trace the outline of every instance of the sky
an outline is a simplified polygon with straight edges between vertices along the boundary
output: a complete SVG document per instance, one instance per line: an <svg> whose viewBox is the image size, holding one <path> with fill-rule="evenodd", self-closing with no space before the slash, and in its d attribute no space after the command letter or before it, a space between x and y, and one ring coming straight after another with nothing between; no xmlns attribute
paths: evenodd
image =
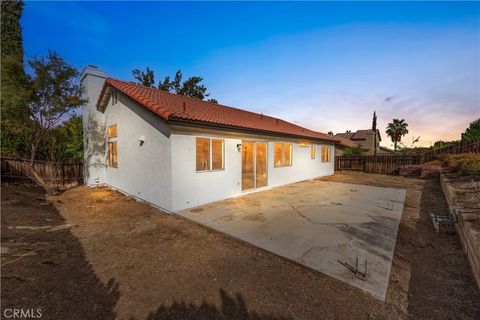
<svg viewBox="0 0 480 320"><path fill-rule="evenodd" d="M89 64L96 65L112 77L132 81L131 70L148 66L155 71L157 81L181 69L185 77L201 75L212 97L224 104L281 118L317 131L334 133L371 128L372 113L376 109L383 146L391 147L392 143L385 134L385 127L393 118L406 119L410 133L402 140L407 147L418 136L422 145L427 146L438 140L457 140L470 122L480 117L480 2L204 2L26 2L22 22L26 59L45 55L49 49L58 52L66 61L80 69Z"/></svg>

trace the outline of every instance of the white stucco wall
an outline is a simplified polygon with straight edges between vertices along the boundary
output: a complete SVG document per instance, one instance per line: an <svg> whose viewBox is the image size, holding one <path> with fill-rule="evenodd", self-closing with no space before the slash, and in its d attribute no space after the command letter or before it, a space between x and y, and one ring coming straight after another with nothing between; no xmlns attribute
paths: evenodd
<svg viewBox="0 0 480 320"><path fill-rule="evenodd" d="M106 184L126 193L165 209L175 211L252 192L263 190L295 182L333 174L334 164L335 148L331 146L331 162L321 163L321 144L316 144L316 158L311 160L310 147L304 148L300 147L297 140L281 139L263 136L214 130L201 130L190 128L172 132L172 128L164 121L150 111L119 92L117 101L114 105L111 98L103 112L96 110L97 100L107 74L94 67L87 67L82 74L82 84L85 89L85 96L90 100L84 109L85 162L85 181L86 185ZM268 142L268 186L260 189L242 192L242 154L236 146L242 143L242 139L247 140ZM225 142L225 157L224 170L218 171L196 172L196 136L222 138ZM293 143L292 166L275 168L273 153L274 142ZM117 136L109 141L117 141L118 159L118 168L108 167L108 139L106 135L107 127L113 124L117 124ZM139 137L144 137L145 142L141 146Z"/></svg>
<svg viewBox="0 0 480 320"><path fill-rule="evenodd" d="M117 141L118 159L118 168L106 166L105 183L115 188L165 209L172 210L172 179L170 129L166 123L147 109L122 94L118 92L118 102L114 104L110 100L104 113L107 127L113 124L117 124L117 138L111 138L110 141ZM142 135L146 139L142 146L139 139Z"/></svg>
<svg viewBox="0 0 480 320"><path fill-rule="evenodd" d="M242 138L225 137L220 134L208 135L202 134L194 135L173 133L171 137L172 149L172 182L173 210L175 211L236 196L253 191L241 192L242 153L237 150L237 144L242 144ZM268 141L268 186L257 190L258 191L313 178L334 174L334 147L330 145L331 151L331 162L322 164L320 144L316 144L316 158L311 160L310 147L303 148L299 146L298 141L278 140L274 141L293 144L293 159L292 166L275 168L273 154L273 140L249 139L255 141ZM225 142L225 169L220 171L196 172L196 136L222 138Z"/></svg>
<svg viewBox="0 0 480 320"><path fill-rule="evenodd" d="M269 145L268 153L269 157L268 161L269 167L269 187L271 188L291 183L334 174L334 162L335 150L334 146L329 145L331 154L330 162L321 162L321 144L313 143L316 147L316 155L315 159L311 159L311 154L310 147L302 147L297 143L293 143L293 158L292 166L274 168L273 153L273 141Z"/></svg>
<svg viewBox="0 0 480 320"><path fill-rule="evenodd" d="M97 111L96 106L99 95L104 83L107 74L95 67L87 66L82 73L81 78L81 84L84 90L82 97L89 100L83 108L83 112L84 158L84 183L88 185L93 185L105 182L105 135L105 118L103 113Z"/></svg>

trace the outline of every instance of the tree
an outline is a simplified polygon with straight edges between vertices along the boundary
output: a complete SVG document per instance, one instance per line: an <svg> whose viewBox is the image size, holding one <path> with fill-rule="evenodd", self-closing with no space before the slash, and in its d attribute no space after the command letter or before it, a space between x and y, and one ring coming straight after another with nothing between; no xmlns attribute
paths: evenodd
<svg viewBox="0 0 480 320"><path fill-rule="evenodd" d="M402 142L399 142L398 147L400 148L398 148L401 153L405 153L415 152L419 148L415 146L418 142L419 143L421 136L415 137L416 136L412 137L410 145L406 145Z"/></svg>
<svg viewBox="0 0 480 320"><path fill-rule="evenodd" d="M31 165L33 165L38 147L48 135L53 128L68 117L69 113L86 102L81 97L82 90L78 80L79 73L78 70L68 64L59 56L51 50L45 58L35 58L28 62L33 71L34 76L31 82L31 86L33 91L33 95L29 105L29 112L32 122L32 134L30 160Z"/></svg>
<svg viewBox="0 0 480 320"><path fill-rule="evenodd" d="M19 153L23 154L25 150L25 141L28 131L24 126L28 126L29 119L27 103L31 93L28 86L29 79L24 71L23 58L23 51L22 30L20 24L20 19L22 15L24 3L21 1L1 1L1 66L0 85L1 115L1 127L2 125L1 135L2 153L14 156Z"/></svg>
<svg viewBox="0 0 480 320"><path fill-rule="evenodd" d="M361 156L365 153L364 152L361 145L357 145L353 147L345 148L343 151L343 156L348 157L356 157Z"/></svg>
<svg viewBox="0 0 480 320"><path fill-rule="evenodd" d="M81 161L83 158L83 121L82 116L74 115L68 119L68 120L52 129L45 147L42 151L45 153L44 158L52 162L61 162L66 160L73 161Z"/></svg>
<svg viewBox="0 0 480 320"><path fill-rule="evenodd" d="M138 69L133 70L132 73L134 77L137 81L137 83L147 87L154 87L155 82L154 77L154 72L147 67L146 72L144 72Z"/></svg>
<svg viewBox="0 0 480 320"><path fill-rule="evenodd" d="M20 20L22 16L24 4L23 1L1 1L1 48L2 56L15 55L23 62L23 48L22 31L20 23Z"/></svg>
<svg viewBox="0 0 480 320"><path fill-rule="evenodd" d="M376 155L377 151L377 118L375 110L374 112L372 122L372 129L374 133L374 155Z"/></svg>
<svg viewBox="0 0 480 320"><path fill-rule="evenodd" d="M480 118L471 123L464 133L462 133L461 138L464 141L471 141L480 139Z"/></svg>
<svg viewBox="0 0 480 320"><path fill-rule="evenodd" d="M203 100L206 97L208 97L207 88L203 85L199 83L204 80L203 79L202 77L198 77L194 76L196 77L191 77L185 81L182 85L175 89L177 94L183 95L196 98Z"/></svg>
<svg viewBox="0 0 480 320"><path fill-rule="evenodd" d="M398 120L400 119L393 119L392 123L388 123L386 130L386 134L391 137L391 139L394 144L394 151L397 151L397 145L401 140L401 138L407 134L408 134L408 125L405 121L404 119Z"/></svg>
<svg viewBox="0 0 480 320"><path fill-rule="evenodd" d="M207 88L202 84L203 78L198 76L193 76L182 82L183 76L181 70L178 70L172 80L170 76L166 76L163 80L159 81L157 86L155 86L155 78L154 73L148 66L145 72L138 69L132 70L132 76L136 79L138 84L177 94L197 98L203 100L208 97ZM217 103L216 99L209 99L208 101Z"/></svg>

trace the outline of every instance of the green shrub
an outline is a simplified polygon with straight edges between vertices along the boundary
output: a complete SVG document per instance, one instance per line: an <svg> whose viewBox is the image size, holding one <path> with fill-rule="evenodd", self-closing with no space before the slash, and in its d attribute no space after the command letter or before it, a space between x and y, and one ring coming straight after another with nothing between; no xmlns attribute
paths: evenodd
<svg viewBox="0 0 480 320"><path fill-rule="evenodd" d="M363 156L364 153L362 147L359 145L355 145L357 146L346 148L345 148L343 152L343 156L348 157L358 157Z"/></svg>
<svg viewBox="0 0 480 320"><path fill-rule="evenodd" d="M469 174L480 175L480 155L478 154L464 153L466 154L448 154L443 156L443 161L445 165L458 172L462 174Z"/></svg>

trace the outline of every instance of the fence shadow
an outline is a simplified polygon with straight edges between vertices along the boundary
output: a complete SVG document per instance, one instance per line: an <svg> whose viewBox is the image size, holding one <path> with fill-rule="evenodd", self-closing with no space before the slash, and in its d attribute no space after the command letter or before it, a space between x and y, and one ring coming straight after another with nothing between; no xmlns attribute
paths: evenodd
<svg viewBox="0 0 480 320"><path fill-rule="evenodd" d="M289 317L277 316L265 314L260 314L249 310L242 295L238 294L233 295L229 295L224 289L220 289L220 294L222 302L221 309L211 303L204 302L199 305L191 303L181 302L174 302L172 305L168 306L161 305L156 311L148 316L146 320L289 320L294 318Z"/></svg>

